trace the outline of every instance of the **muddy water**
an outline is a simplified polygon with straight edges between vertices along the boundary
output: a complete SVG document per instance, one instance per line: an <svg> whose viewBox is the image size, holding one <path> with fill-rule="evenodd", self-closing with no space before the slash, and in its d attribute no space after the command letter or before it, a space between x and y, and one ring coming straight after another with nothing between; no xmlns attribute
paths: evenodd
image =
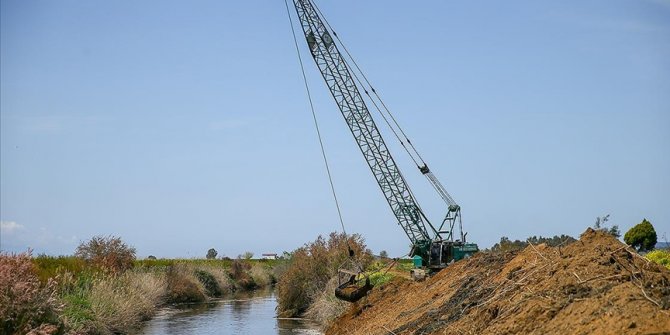
<svg viewBox="0 0 670 335"><path fill-rule="evenodd" d="M275 318L276 296L270 289L238 294L215 302L204 304L175 306L161 310L154 319L150 320L138 334L144 335L211 334L279 334L283 335L294 334L316 335L321 334L317 325L307 320L288 320Z"/></svg>

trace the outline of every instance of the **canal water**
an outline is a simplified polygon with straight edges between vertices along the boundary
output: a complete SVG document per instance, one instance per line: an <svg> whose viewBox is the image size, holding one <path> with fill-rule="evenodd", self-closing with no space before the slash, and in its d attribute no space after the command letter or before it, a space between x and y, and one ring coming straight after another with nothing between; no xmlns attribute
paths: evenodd
<svg viewBox="0 0 670 335"><path fill-rule="evenodd" d="M243 293L239 293L227 298L205 304L173 306L160 310L154 318L147 322L139 334L144 335L213 334L274 334L287 335L291 334L312 335L322 334L318 329L318 325L308 320L300 319L277 319L275 310L277 303L274 291L269 289Z"/></svg>

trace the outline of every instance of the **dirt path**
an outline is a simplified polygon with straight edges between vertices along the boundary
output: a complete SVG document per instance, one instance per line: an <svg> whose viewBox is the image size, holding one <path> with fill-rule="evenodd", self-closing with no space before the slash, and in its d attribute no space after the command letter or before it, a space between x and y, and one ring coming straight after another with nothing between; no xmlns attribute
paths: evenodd
<svg viewBox="0 0 670 335"><path fill-rule="evenodd" d="M369 296L356 304L327 330L327 334L646 334L670 333L670 271L637 255L616 239L606 234L588 229L577 242L561 248L531 245L521 252L495 253L481 253L470 259L458 262L425 281L417 283L398 278L383 287L374 289Z"/></svg>

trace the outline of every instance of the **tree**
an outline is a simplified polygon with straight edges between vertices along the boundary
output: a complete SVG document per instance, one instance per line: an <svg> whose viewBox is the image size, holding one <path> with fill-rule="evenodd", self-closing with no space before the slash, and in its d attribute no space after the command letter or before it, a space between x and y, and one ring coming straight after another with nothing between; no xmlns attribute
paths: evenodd
<svg viewBox="0 0 670 335"><path fill-rule="evenodd" d="M609 234L617 238L619 238L621 237L621 233L619 228L618 225L613 225L608 231Z"/></svg>
<svg viewBox="0 0 670 335"><path fill-rule="evenodd" d="M609 219L610 215L608 214L602 217L597 217L595 222L593 228L598 231L602 231L611 235L617 238L621 238L621 233L619 228L618 225L613 225L612 227L608 228L606 227L606 223Z"/></svg>
<svg viewBox="0 0 670 335"><path fill-rule="evenodd" d="M624 242L629 245L641 251L652 250L657 242L657 235L655 230L652 224L645 218L642 222L636 225L626 232L624 236Z"/></svg>
<svg viewBox="0 0 670 335"><path fill-rule="evenodd" d="M87 242L83 242L76 248L75 256L82 258L88 263L103 270L115 273L119 273L131 268L135 259L135 248L127 245L120 237L110 236L95 236Z"/></svg>
<svg viewBox="0 0 670 335"><path fill-rule="evenodd" d="M500 242L495 244L491 249L493 251L497 251L504 252L514 250L519 250L524 248L527 246L527 242L522 241L518 240L512 241L507 237L503 236L502 238L501 236Z"/></svg>
<svg viewBox="0 0 670 335"><path fill-rule="evenodd" d="M243 255L238 256L238 258L248 260L252 259L254 255L254 253L249 251L247 251L242 254Z"/></svg>
<svg viewBox="0 0 670 335"><path fill-rule="evenodd" d="M380 255L379 253L380 258L385 259L389 258L388 257L388 254L386 250L384 250L380 251Z"/></svg>
<svg viewBox="0 0 670 335"><path fill-rule="evenodd" d="M214 248L210 248L207 252L206 257L208 259L215 259L218 253Z"/></svg>

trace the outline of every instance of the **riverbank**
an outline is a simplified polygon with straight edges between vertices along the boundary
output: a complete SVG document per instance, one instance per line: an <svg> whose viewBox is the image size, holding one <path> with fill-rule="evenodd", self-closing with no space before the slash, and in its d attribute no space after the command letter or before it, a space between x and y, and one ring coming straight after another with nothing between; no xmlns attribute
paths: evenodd
<svg viewBox="0 0 670 335"><path fill-rule="evenodd" d="M223 260L179 259L139 260L134 262L132 267L122 272L112 272L93 266L77 257L33 257L28 253L14 255L0 254L0 280L3 290L0 299L1 329L3 333L54 334L123 334L135 331L162 306L181 303L201 303L227 296L234 292L247 291L270 286L276 281L277 261L252 260Z"/></svg>
<svg viewBox="0 0 670 335"><path fill-rule="evenodd" d="M277 305L275 290L271 287L254 290L235 292L222 298L199 304L188 304L170 305L159 309L152 319L144 323L137 335L192 334L264 334L287 335L291 334L314 335L322 334L319 325L307 319L287 319L277 318L275 309Z"/></svg>
<svg viewBox="0 0 670 335"><path fill-rule="evenodd" d="M588 228L577 242L557 247L531 244L523 250L502 252L480 252L471 258L457 262L422 282L395 279L383 286L375 287L366 298L350 306L348 310L331 324L325 334L578 334L665 334L670 332L670 270L643 257L608 233Z"/></svg>

